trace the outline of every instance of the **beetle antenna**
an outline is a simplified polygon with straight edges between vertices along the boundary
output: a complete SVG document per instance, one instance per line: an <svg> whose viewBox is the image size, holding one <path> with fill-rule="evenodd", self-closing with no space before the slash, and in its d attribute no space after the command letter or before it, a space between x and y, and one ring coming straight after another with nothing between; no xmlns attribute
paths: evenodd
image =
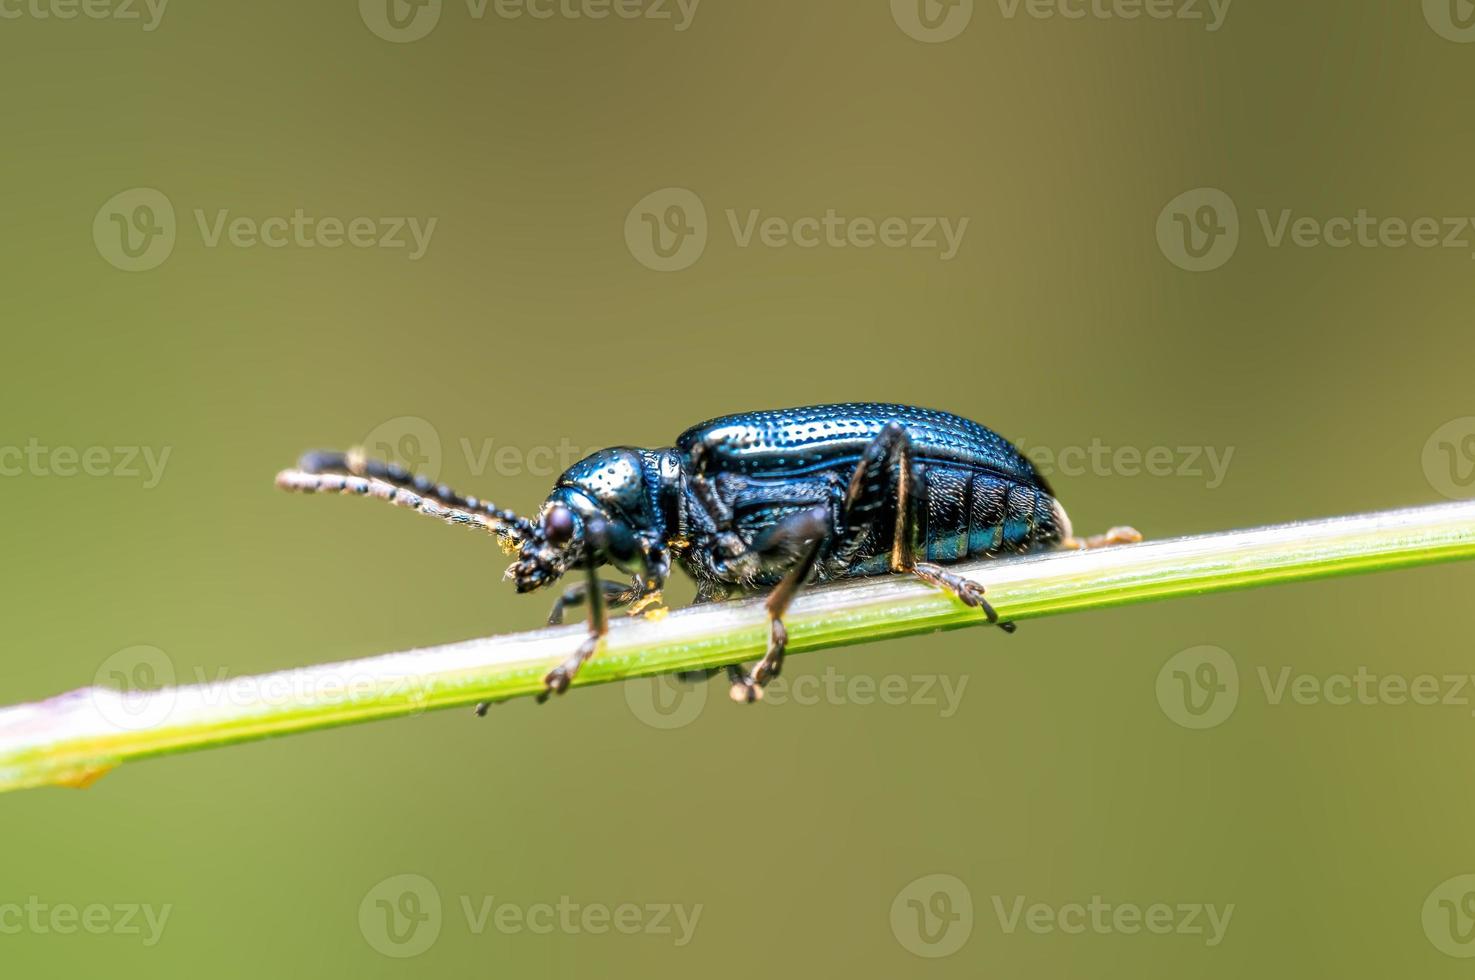
<svg viewBox="0 0 1475 980"><path fill-rule="evenodd" d="M498 535L505 541L520 542L536 535L536 525L511 511L498 508L491 502L459 494L448 486L415 474L396 464L368 458L359 450L348 452L310 452L302 457L296 470L284 471L277 476L276 485L285 490L310 493L322 492L371 496L450 523L476 527Z"/></svg>

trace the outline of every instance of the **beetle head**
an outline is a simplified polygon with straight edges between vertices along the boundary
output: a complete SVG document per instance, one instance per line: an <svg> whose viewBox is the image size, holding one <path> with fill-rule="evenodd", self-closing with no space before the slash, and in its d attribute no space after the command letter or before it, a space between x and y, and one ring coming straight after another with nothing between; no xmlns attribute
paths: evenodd
<svg viewBox="0 0 1475 980"><path fill-rule="evenodd" d="M610 565L633 574L641 567L642 547L637 532L650 529L646 519L647 500L645 468L639 451L627 449L607 449L594 454L575 464L563 475L541 509L532 531L521 540L517 559L506 571L520 593L536 590L556 580L573 567Z"/></svg>

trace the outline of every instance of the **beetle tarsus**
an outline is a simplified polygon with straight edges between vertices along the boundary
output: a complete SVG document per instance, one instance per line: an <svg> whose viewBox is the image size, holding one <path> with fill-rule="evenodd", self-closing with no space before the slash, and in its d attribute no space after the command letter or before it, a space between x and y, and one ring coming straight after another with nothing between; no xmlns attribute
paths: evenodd
<svg viewBox="0 0 1475 980"><path fill-rule="evenodd" d="M1111 527L1106 533L1081 539L1070 535L1061 541L1060 548L1067 550L1093 550L1101 548L1140 543L1144 539L1142 533L1129 526Z"/></svg>
<svg viewBox="0 0 1475 980"><path fill-rule="evenodd" d="M985 614L990 624L996 625L1006 633L1013 633L1017 627L1013 622L1001 621L996 611L984 597L984 587L971 580L949 572L940 566L930 563L919 562L914 564L912 573L929 584L953 594L966 605L975 608L980 608Z"/></svg>
<svg viewBox="0 0 1475 980"><path fill-rule="evenodd" d="M728 677L731 682L730 697L736 703L752 703L763 699L763 690L741 665L730 665L727 669Z"/></svg>
<svg viewBox="0 0 1475 980"><path fill-rule="evenodd" d="M545 690L537 696L538 703L545 703L551 695L565 693L582 665L594 654L605 631L602 603L597 600L594 604L600 610L594 625L594 630L585 639L576 651L562 663L547 673L544 678Z"/></svg>

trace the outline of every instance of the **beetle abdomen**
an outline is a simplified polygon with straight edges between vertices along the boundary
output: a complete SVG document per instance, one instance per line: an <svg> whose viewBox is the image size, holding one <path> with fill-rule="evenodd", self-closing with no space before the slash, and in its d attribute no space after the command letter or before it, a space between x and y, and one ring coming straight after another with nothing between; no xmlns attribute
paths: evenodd
<svg viewBox="0 0 1475 980"><path fill-rule="evenodd" d="M919 555L932 562L947 563L970 558L1025 552L1057 542L1062 537L1054 498L1040 487L1008 479L988 471L941 465L927 466L923 474L924 498L917 502L919 521L916 544Z"/></svg>

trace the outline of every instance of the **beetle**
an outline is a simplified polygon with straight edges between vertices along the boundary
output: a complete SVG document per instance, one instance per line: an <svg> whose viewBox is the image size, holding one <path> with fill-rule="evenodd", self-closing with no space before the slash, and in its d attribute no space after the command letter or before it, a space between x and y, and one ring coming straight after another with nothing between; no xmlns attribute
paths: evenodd
<svg viewBox="0 0 1475 980"><path fill-rule="evenodd" d="M310 452L276 480L283 490L369 495L442 520L492 532L516 558L505 572L520 594L548 587L576 568L586 574L556 599L548 623L561 623L566 608L588 603L589 634L573 654L546 674L540 700L564 691L608 630L607 607L630 606L632 614L659 600L674 560L698 583L697 603L765 591L769 633L765 655L752 667L728 666L733 700L752 703L780 671L787 638L782 616L805 583L906 572L948 592L1009 633L1015 626L1000 619L978 584L946 568L962 560L1057 549L1082 549L1141 541L1131 527L1080 540L1047 481L1011 443L976 422L945 412L898 404L846 403L730 414L689 428L667 449L620 447L599 450L565 471L533 520L359 452ZM598 577L605 565L630 577L623 584Z"/></svg>

